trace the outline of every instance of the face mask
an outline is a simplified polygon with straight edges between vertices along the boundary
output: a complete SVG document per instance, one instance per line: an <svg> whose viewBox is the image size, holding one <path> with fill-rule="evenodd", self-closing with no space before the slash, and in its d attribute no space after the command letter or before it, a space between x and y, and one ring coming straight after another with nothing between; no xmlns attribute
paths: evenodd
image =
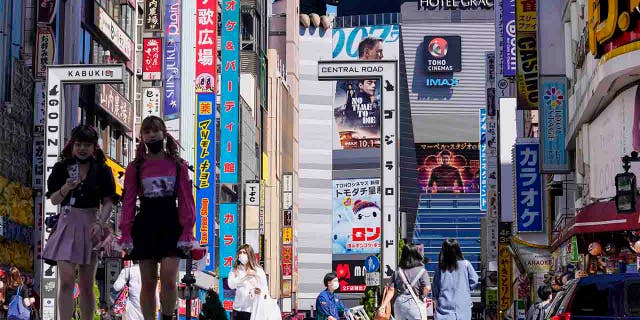
<svg viewBox="0 0 640 320"><path fill-rule="evenodd" d="M248 256L245 254L240 254L238 258L238 260L239 260L241 264L246 265L248 261Z"/></svg>
<svg viewBox="0 0 640 320"><path fill-rule="evenodd" d="M334 281L332 285L333 289L333 290L337 290L339 287L339 282L335 281Z"/></svg>
<svg viewBox="0 0 640 320"><path fill-rule="evenodd" d="M145 141L145 144L148 149L150 153L154 153L155 154L161 152L163 148L163 140L157 140L157 141L146 143Z"/></svg>

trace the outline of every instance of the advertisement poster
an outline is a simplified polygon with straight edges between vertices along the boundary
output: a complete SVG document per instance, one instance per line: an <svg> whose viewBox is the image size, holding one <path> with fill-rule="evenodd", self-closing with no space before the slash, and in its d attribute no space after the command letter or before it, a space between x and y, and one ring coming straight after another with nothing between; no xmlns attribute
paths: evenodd
<svg viewBox="0 0 640 320"><path fill-rule="evenodd" d="M480 173L479 146L477 142L461 142L457 143L419 143L415 145L418 171L418 182L422 193L479 193L480 189Z"/></svg>
<svg viewBox="0 0 640 320"><path fill-rule="evenodd" d="M351 28L336 28L332 30L333 51L332 54L333 59L340 60L378 60L399 58L400 29L398 25L379 25L377 26L370 26Z"/></svg>
<svg viewBox="0 0 640 320"><path fill-rule="evenodd" d="M164 59L163 71L164 81L164 106L163 115L165 120L176 119L180 113L181 81L180 77L181 59L181 0L165 0Z"/></svg>
<svg viewBox="0 0 640 320"><path fill-rule="evenodd" d="M211 93L215 92L217 53L217 10L217 1L197 0L196 40L196 60L195 64L196 76L195 89L196 93Z"/></svg>
<svg viewBox="0 0 640 320"><path fill-rule="evenodd" d="M332 269L336 272L340 286L337 292L344 293L363 293L366 288L366 271L364 265L364 259L359 260L353 260L339 261L333 260L332 265Z"/></svg>
<svg viewBox="0 0 640 320"><path fill-rule="evenodd" d="M380 148L380 111L381 107L380 90L380 81L369 79L359 79L357 80L338 80L333 104L334 110L334 150L358 149L367 148Z"/></svg>
<svg viewBox="0 0 640 320"><path fill-rule="evenodd" d="M221 97L220 118L220 145L223 146L220 151L220 175L219 179L220 183L238 183L239 118L239 107L240 51L240 10L238 1L228 0L223 0L221 8L221 42L221 82L225 84L221 88L220 93Z"/></svg>
<svg viewBox="0 0 640 320"><path fill-rule="evenodd" d="M566 95L567 81L565 77L543 77L541 80L541 91L542 99L540 105L540 112L539 116L540 124L540 138L542 157L541 169L543 173L565 173L569 171L569 165L568 158L565 146L565 139L567 127L567 99Z"/></svg>
<svg viewBox="0 0 640 320"><path fill-rule="evenodd" d="M143 39L143 80L161 80L162 62L162 38L147 38Z"/></svg>
<svg viewBox="0 0 640 320"><path fill-rule="evenodd" d="M502 22L503 44L503 75L512 77L515 76L517 67L516 50L516 32L515 9L515 0L502 0Z"/></svg>
<svg viewBox="0 0 640 320"><path fill-rule="evenodd" d="M197 95L197 146L195 159L196 163L194 177L196 188L196 239L200 245L208 248L205 271L211 271L215 270L213 255L215 251L213 244L215 235L215 207L216 209L215 196L215 158L216 152L215 147L216 121L215 116L216 96L214 93Z"/></svg>
<svg viewBox="0 0 640 320"><path fill-rule="evenodd" d="M333 254L379 253L381 245L381 211L380 207L381 197L381 180L373 177L368 179L333 180Z"/></svg>
<svg viewBox="0 0 640 320"><path fill-rule="evenodd" d="M539 98L538 85L538 63L537 40L537 28L536 5L537 0L516 0L516 39L517 71L516 75L517 89L517 110L537 110Z"/></svg>
<svg viewBox="0 0 640 320"><path fill-rule="evenodd" d="M517 143L515 147L515 180L516 184L515 193L517 229L520 232L544 232L542 204L542 193L543 195L542 182L538 160L539 158L539 147L538 143Z"/></svg>

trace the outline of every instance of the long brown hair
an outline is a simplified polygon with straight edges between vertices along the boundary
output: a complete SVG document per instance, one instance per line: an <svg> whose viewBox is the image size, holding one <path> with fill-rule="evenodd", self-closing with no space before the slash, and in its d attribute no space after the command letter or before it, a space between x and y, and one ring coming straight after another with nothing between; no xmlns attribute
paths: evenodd
<svg viewBox="0 0 640 320"><path fill-rule="evenodd" d="M248 268L255 271L260 267L257 261L255 253L251 245L247 244L244 244L239 247L237 252L236 257L239 256L241 250L245 250L247 254L248 258L248 262L246 266L246 268ZM236 259L234 267L237 270L240 265L240 263L238 259Z"/></svg>
<svg viewBox="0 0 640 320"><path fill-rule="evenodd" d="M94 152L93 156L95 160L99 163L106 163L106 157L104 153L100 147L98 143L98 134L95 128L91 126L87 125L78 125L72 130L70 139L65 145L60 156L60 161L71 161L73 158L73 147L75 142L79 142L94 143Z"/></svg>
<svg viewBox="0 0 640 320"><path fill-rule="evenodd" d="M183 161L179 155L179 147L178 143L167 131L166 126L163 120L156 116L147 116L142 122L139 135L139 142L137 146L134 162L143 162L146 154L146 148L142 137L145 130L157 130L162 132L166 141L164 150L166 155L177 163L179 164Z"/></svg>
<svg viewBox="0 0 640 320"><path fill-rule="evenodd" d="M8 281L7 287L14 289L22 285L23 281L19 269L15 267L11 267L9 271L9 274L7 278L7 283Z"/></svg>

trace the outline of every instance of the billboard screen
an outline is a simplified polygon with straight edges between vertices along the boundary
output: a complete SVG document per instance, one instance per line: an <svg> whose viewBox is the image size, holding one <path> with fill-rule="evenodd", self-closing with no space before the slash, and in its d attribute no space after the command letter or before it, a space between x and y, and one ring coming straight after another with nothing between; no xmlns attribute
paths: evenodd
<svg viewBox="0 0 640 320"><path fill-rule="evenodd" d="M479 147L477 142L459 142L455 143L416 143L416 153L419 185L422 193L479 193L480 189L479 152Z"/></svg>
<svg viewBox="0 0 640 320"><path fill-rule="evenodd" d="M371 79L360 79L358 80L338 80L337 83L333 106L334 116L334 150L358 149L367 148L380 148L380 81Z"/></svg>
<svg viewBox="0 0 640 320"><path fill-rule="evenodd" d="M333 254L379 253L381 245L381 182L379 178L333 180Z"/></svg>

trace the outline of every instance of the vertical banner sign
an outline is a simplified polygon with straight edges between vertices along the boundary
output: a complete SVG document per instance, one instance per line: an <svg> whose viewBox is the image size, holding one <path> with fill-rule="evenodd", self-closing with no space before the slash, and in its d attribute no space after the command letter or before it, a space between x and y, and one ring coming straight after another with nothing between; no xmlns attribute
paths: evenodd
<svg viewBox="0 0 640 320"><path fill-rule="evenodd" d="M236 255L237 248L238 224L238 205L235 203L224 203L219 205L219 219L220 229L219 246L220 250L219 257L219 276L220 280L219 287L219 296L225 310L232 311L233 307L233 302L235 295L235 290L231 290L228 285L228 277L229 273L232 269Z"/></svg>
<svg viewBox="0 0 640 320"><path fill-rule="evenodd" d="M535 143L517 143L515 147L515 175L516 186L515 190L516 194L516 214L517 228L518 232L543 232L542 189L542 181L539 166L539 146L537 142Z"/></svg>
<svg viewBox="0 0 640 320"><path fill-rule="evenodd" d="M165 39L164 46L164 63L163 68L165 97L164 95L164 111L163 115L165 120L169 120L178 118L180 114L180 105L181 89L180 70L181 66L180 61L181 57L180 53L181 47L181 0L165 0L165 24L164 35Z"/></svg>
<svg viewBox="0 0 640 320"><path fill-rule="evenodd" d="M537 41L537 27L536 6L537 0L516 0L516 32L517 72L516 76L517 84L517 110L537 110L539 98L538 87L538 64Z"/></svg>
<svg viewBox="0 0 640 320"><path fill-rule="evenodd" d="M498 282L499 290L498 294L499 304L499 311L505 312L511 308L512 302L512 294L513 296L512 287L512 259L509 251L508 244L499 243L499 260L498 273L499 277Z"/></svg>
<svg viewBox="0 0 640 320"><path fill-rule="evenodd" d="M216 92L215 88L217 59L217 1L205 0L197 0L196 40L196 59L195 66L196 74L195 87L196 93L212 93Z"/></svg>
<svg viewBox="0 0 640 320"><path fill-rule="evenodd" d="M512 77L516 75L517 64L516 53L516 35L515 4L516 0L502 0L502 17L503 51L503 75Z"/></svg>
<svg viewBox="0 0 640 320"><path fill-rule="evenodd" d="M245 183L245 205L250 206L259 206L260 204L260 183L257 181L251 181L253 182L249 182Z"/></svg>
<svg viewBox="0 0 640 320"><path fill-rule="evenodd" d="M223 0L221 17L222 21L221 32L221 59L222 57L221 66L221 90L220 127L221 135L220 144L221 148L220 153L220 183L230 183L234 184L238 183L238 164L239 112L239 71L240 63L239 59L240 21L240 12L239 3L235 0Z"/></svg>
<svg viewBox="0 0 640 320"><path fill-rule="evenodd" d="M569 170L569 166L567 154L565 147L565 142L567 115L566 93L567 83L566 78L562 77L543 77L541 80L541 93L542 97L540 105L540 140L542 156L541 171L544 173L567 173Z"/></svg>
<svg viewBox="0 0 640 320"><path fill-rule="evenodd" d="M44 78L46 75L46 68L54 62L55 54L55 44L54 39L53 32L51 27L38 27L36 37L36 54L34 57L34 77L39 78Z"/></svg>
<svg viewBox="0 0 640 320"><path fill-rule="evenodd" d="M145 0L144 21L144 32L160 32L162 29L161 11L160 4L160 0Z"/></svg>
<svg viewBox="0 0 640 320"><path fill-rule="evenodd" d="M144 38L143 41L143 80L161 80L162 68L162 38Z"/></svg>
<svg viewBox="0 0 640 320"><path fill-rule="evenodd" d="M480 152L479 157L480 187L479 185L480 197L480 203L481 211L487 212L487 172L486 168L487 164L486 159L487 158L486 151L486 127L487 113L485 108L479 110L479 146Z"/></svg>
<svg viewBox="0 0 640 320"><path fill-rule="evenodd" d="M213 256L215 250L213 245L215 232L214 224L215 210L215 177L215 158L216 154L215 149L216 118L215 120L216 108L215 93L197 95L197 133L195 179L197 184L196 193L196 238L201 246L207 246L208 250L205 269L207 271L213 271L215 267Z"/></svg>
<svg viewBox="0 0 640 320"><path fill-rule="evenodd" d="M159 87L149 87L143 89L142 100L142 106L143 108L142 113L143 113L142 117L145 118L149 116L156 116L161 117L161 95L162 89Z"/></svg>

